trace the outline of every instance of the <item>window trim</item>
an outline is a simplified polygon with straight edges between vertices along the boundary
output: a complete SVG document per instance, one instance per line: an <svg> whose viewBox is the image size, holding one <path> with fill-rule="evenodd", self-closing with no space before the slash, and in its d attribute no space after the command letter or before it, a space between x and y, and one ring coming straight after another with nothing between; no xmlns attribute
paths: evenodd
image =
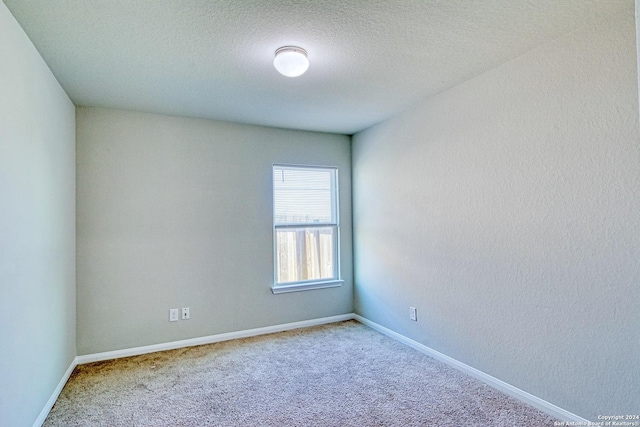
<svg viewBox="0 0 640 427"><path fill-rule="evenodd" d="M293 282L289 285L280 285L276 286L275 283L272 289L272 294L278 294L302 291L320 289L336 287L341 287L344 281L340 279L332 279L327 281L316 281L316 280L304 282Z"/></svg>
<svg viewBox="0 0 640 427"><path fill-rule="evenodd" d="M271 168L272 206L273 264L274 269L273 274L273 280L271 288L273 294L278 294L335 287L339 287L343 284L340 261L341 257L340 226L339 181L339 171L337 166L313 165L278 163L274 163ZM335 183L335 201L336 219L335 223L316 223L286 224L276 225L275 210L275 186L273 180L273 172L275 167L333 170ZM277 278L278 265L277 250L277 228L311 228L315 226L330 226L336 229L334 254L335 256L336 276L329 279L318 279L303 281L278 283Z"/></svg>

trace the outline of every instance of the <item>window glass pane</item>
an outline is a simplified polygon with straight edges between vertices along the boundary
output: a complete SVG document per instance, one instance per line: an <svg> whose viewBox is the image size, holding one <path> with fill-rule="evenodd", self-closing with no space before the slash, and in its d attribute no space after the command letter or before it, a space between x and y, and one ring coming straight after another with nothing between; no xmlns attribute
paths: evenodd
<svg viewBox="0 0 640 427"><path fill-rule="evenodd" d="M323 279L337 279L335 258L336 256L334 242L336 231L336 226L327 226L325 227L308 227L276 229L277 283L284 283Z"/></svg>
<svg viewBox="0 0 640 427"><path fill-rule="evenodd" d="M274 166L273 172L274 192L274 224L301 224L316 223L333 224L337 223L335 192L335 169L300 168L280 166Z"/></svg>

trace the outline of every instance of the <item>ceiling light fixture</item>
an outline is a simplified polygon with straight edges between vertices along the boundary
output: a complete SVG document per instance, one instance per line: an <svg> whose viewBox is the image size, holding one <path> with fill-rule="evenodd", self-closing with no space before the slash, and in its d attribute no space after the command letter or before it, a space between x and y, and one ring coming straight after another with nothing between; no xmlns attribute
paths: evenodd
<svg viewBox="0 0 640 427"><path fill-rule="evenodd" d="M288 77L296 77L302 75L309 68L309 63L306 50L295 46L285 46L276 50L275 53L274 65L278 72Z"/></svg>

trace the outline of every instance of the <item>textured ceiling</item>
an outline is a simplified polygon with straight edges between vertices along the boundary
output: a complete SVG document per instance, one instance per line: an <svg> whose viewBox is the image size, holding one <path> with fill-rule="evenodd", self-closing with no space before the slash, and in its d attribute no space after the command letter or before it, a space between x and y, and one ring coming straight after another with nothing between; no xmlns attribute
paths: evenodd
<svg viewBox="0 0 640 427"><path fill-rule="evenodd" d="M392 116L408 106L480 74L590 22L628 0L390 0L281 0L4 0L76 105L107 107L291 128L352 134ZM293 79L278 75L272 64L275 49L290 44L306 48L311 65L306 75Z"/></svg>

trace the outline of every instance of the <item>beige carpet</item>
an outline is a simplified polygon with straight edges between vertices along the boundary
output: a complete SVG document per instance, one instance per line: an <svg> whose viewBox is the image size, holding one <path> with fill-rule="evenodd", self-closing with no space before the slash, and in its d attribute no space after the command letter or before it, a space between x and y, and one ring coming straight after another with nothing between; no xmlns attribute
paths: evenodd
<svg viewBox="0 0 640 427"><path fill-rule="evenodd" d="M45 426L463 426L553 426L553 418L445 365L354 321L262 336L83 365L77 367L45 422Z"/></svg>

